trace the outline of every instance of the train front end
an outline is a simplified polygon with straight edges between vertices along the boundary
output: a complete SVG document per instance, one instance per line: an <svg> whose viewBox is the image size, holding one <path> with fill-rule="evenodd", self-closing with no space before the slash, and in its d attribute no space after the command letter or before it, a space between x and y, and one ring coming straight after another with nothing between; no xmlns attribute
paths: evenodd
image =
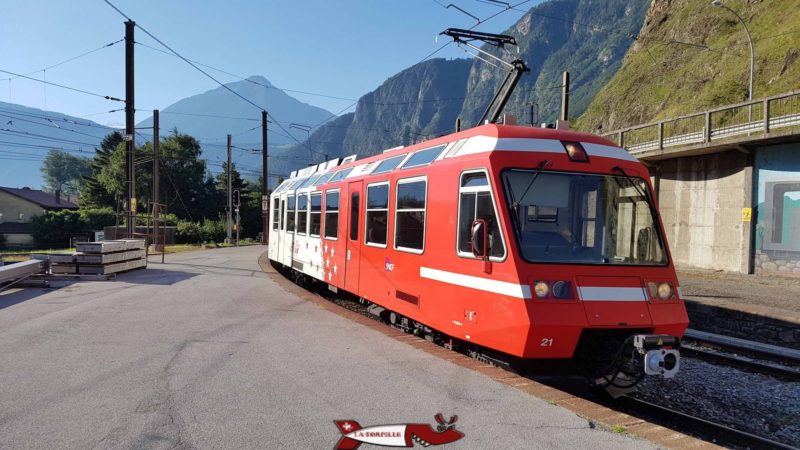
<svg viewBox="0 0 800 450"><path fill-rule="evenodd" d="M515 264L521 283L531 287L530 299L525 303L530 326L523 353L526 358L571 358L593 383L614 393L626 392L647 375L673 377L680 368L679 344L688 321L647 169L624 150L595 136L569 132L555 132L552 139L514 139L516 145L526 146L527 151L499 152L492 158L493 173L498 190Z"/></svg>

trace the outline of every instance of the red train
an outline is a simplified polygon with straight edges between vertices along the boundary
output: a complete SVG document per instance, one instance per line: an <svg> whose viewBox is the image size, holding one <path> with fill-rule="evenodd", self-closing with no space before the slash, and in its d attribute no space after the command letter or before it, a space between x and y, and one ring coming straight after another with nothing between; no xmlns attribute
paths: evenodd
<svg viewBox="0 0 800 450"><path fill-rule="evenodd" d="M652 191L648 170L625 150L598 136L564 130L489 124L356 161L352 156L295 172L271 194L269 258L280 265L368 301L372 310L401 327L453 345L460 345L492 355L529 360L573 360L599 385L631 386L646 374L673 376L679 368L678 344L689 322Z"/></svg>

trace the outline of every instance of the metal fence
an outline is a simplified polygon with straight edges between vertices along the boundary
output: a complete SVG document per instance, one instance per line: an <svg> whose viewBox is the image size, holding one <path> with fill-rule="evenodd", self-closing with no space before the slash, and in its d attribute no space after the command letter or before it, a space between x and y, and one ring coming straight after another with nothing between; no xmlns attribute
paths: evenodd
<svg viewBox="0 0 800 450"><path fill-rule="evenodd" d="M604 135L608 139L613 140L633 154L663 150L672 147L709 143L742 136L751 136L756 137L770 133L794 132L791 128L800 128L800 90L772 97L740 103L697 113L615 131Z"/></svg>

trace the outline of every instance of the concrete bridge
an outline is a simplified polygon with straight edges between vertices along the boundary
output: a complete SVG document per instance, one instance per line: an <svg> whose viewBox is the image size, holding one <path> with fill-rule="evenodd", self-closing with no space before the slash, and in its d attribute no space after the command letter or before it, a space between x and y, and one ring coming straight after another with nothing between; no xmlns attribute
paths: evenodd
<svg viewBox="0 0 800 450"><path fill-rule="evenodd" d="M677 266L752 273L761 271L800 275L800 90L784 94L735 104L607 133L605 137L617 142L650 167L667 235Z"/></svg>

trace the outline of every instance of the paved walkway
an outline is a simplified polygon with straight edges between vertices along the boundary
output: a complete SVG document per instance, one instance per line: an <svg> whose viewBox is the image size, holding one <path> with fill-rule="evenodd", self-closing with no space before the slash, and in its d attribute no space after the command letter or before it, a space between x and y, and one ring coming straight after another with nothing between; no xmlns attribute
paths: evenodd
<svg viewBox="0 0 800 450"><path fill-rule="evenodd" d="M260 271L257 262L262 246L185 253L169 256L165 265L151 263L148 270L125 274L110 282L81 282L56 290L29 289L0 296L0 448L332 448L339 438L333 419L355 419L364 426L407 422L432 423L435 412L459 416L458 428L466 437L448 448L653 448L649 442L595 429L577 415L346 319L284 291Z"/></svg>

